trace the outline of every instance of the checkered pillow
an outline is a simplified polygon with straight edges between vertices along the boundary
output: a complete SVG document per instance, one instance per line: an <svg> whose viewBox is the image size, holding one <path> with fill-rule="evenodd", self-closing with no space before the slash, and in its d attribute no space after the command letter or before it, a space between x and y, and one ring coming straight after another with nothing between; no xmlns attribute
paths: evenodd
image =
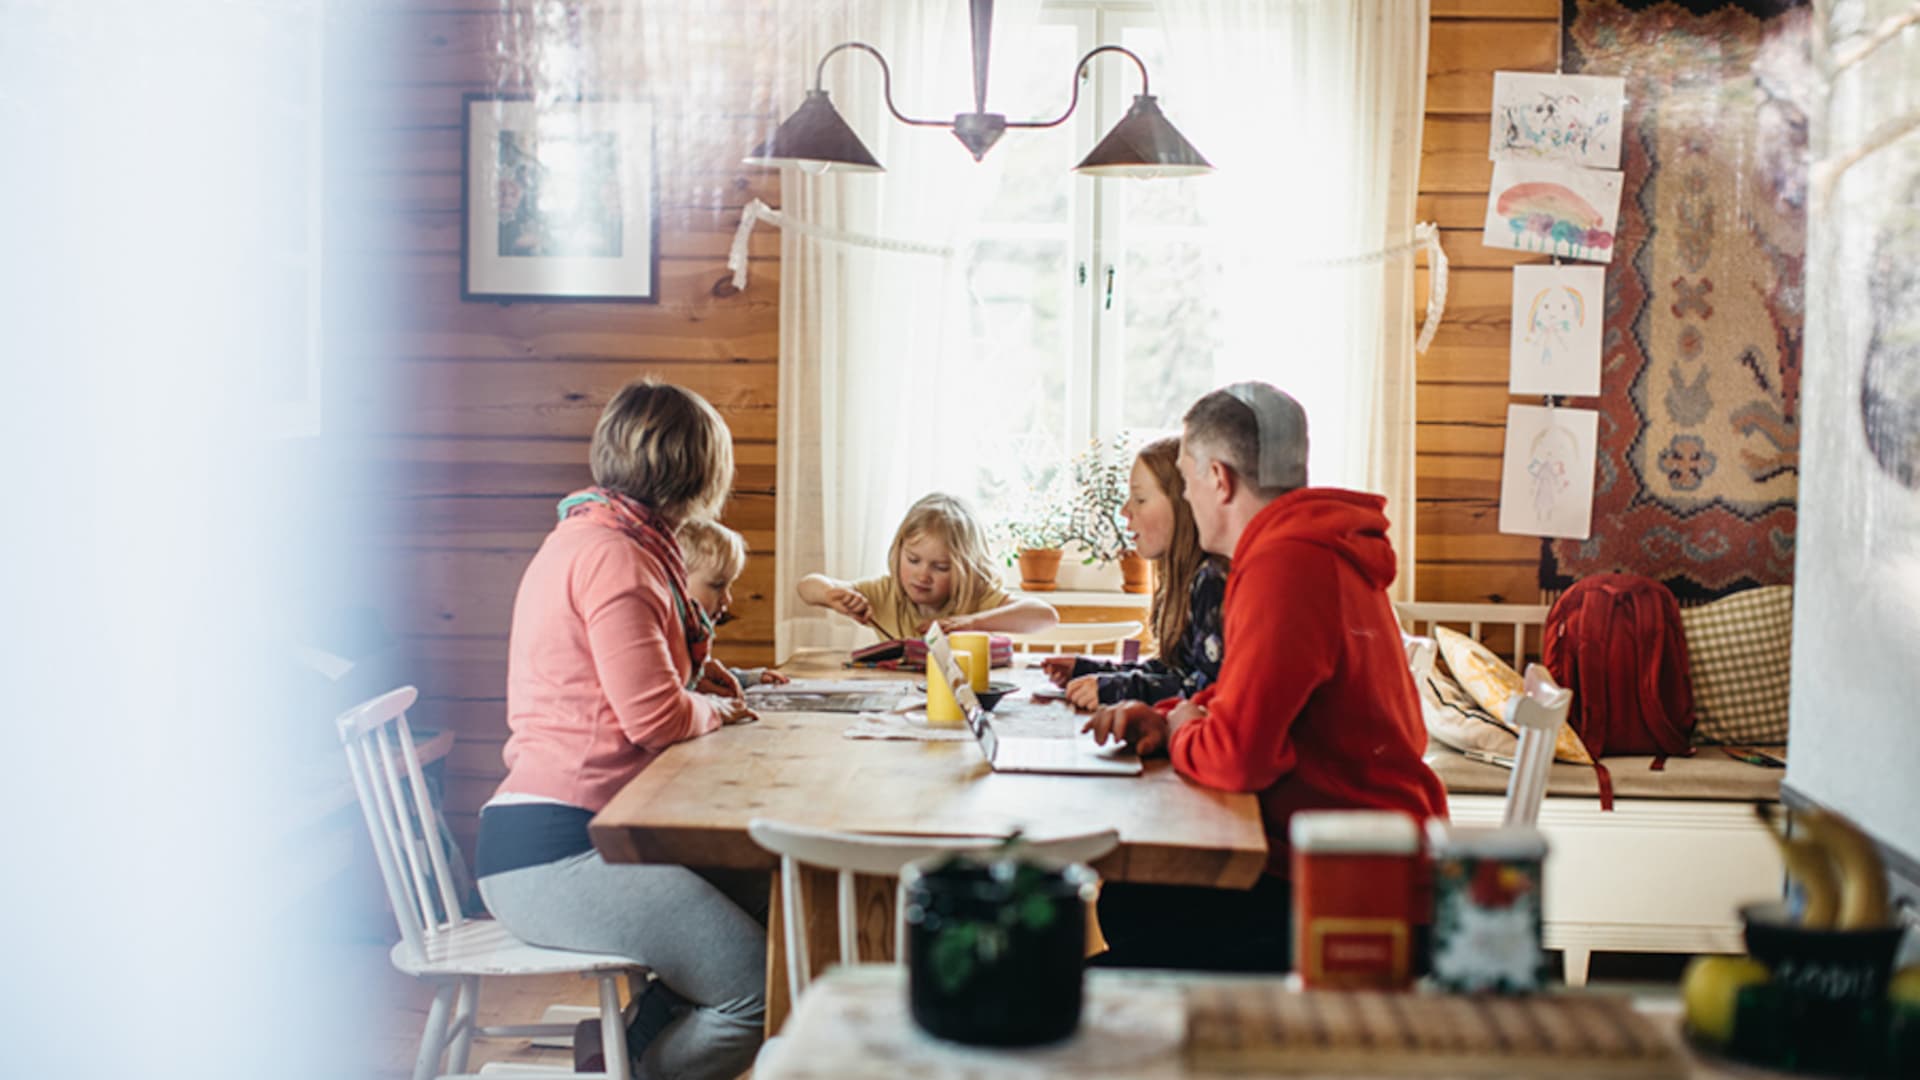
<svg viewBox="0 0 1920 1080"><path fill-rule="evenodd" d="M1705 605L1682 609L1681 619L1688 650L1697 722L1695 741L1749 744L1786 743L1788 730L1792 596L1791 585L1775 585L1743 591Z"/></svg>

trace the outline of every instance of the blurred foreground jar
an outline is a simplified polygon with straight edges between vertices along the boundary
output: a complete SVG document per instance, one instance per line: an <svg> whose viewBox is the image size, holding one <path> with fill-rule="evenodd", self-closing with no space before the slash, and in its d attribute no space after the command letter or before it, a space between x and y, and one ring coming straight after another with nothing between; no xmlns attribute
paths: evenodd
<svg viewBox="0 0 1920 1080"><path fill-rule="evenodd" d="M1530 827L1466 828L1435 820L1428 825L1428 847L1433 866L1434 908L1432 935L1432 980L1441 989L1463 992L1531 993L1542 989L1547 974L1542 941L1542 887L1546 842L1539 830Z"/></svg>
<svg viewBox="0 0 1920 1080"><path fill-rule="evenodd" d="M1288 829L1292 850L1295 966L1305 986L1312 988L1396 989L1409 985L1420 841L1419 829L1412 817L1394 811L1305 811L1294 814Z"/></svg>
<svg viewBox="0 0 1920 1080"><path fill-rule="evenodd" d="M903 874L911 1014L918 1025L935 1036L965 1043L999 1046L1033 1045L1064 1039L1077 1028L1081 1011L1088 903L1096 896L1097 874L1082 864L1056 869L1020 859L1016 844L1007 854L987 862L963 856L944 856L908 866Z"/></svg>

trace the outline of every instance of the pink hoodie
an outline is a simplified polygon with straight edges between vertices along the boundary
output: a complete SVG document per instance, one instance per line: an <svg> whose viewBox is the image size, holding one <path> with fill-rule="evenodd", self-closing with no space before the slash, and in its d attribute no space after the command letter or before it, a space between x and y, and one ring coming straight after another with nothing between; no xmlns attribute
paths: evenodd
<svg viewBox="0 0 1920 1080"><path fill-rule="evenodd" d="M509 738L502 753L509 771L498 792L544 797L596 812L668 746L718 729L721 721L706 697L686 689L692 666L665 569L620 530L609 511L597 509L561 521L540 547L523 576L513 608L507 683Z"/></svg>

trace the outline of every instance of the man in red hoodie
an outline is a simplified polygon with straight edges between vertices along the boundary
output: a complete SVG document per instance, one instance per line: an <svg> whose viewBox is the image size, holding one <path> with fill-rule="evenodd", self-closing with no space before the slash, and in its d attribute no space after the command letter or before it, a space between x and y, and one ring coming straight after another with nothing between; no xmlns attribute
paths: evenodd
<svg viewBox="0 0 1920 1080"><path fill-rule="evenodd" d="M1421 819L1447 815L1444 786L1422 760L1427 737L1388 590L1397 573L1381 496L1306 485L1307 419L1295 399L1265 383L1247 381L1205 395L1186 412L1179 463L1203 549L1232 559L1223 610L1225 654L1217 683L1167 712L1137 701L1103 708L1087 724L1099 741L1120 738L1144 755L1166 751L1179 774L1211 788L1258 794L1270 852L1265 878L1250 892L1115 886L1102 895L1101 919L1119 965L1285 970L1288 965L1288 823L1297 810L1339 808L1400 810Z"/></svg>

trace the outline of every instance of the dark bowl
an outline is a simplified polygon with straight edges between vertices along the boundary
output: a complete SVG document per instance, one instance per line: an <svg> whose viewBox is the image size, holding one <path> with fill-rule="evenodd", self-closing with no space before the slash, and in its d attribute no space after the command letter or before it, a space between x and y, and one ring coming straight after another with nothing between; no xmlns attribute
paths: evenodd
<svg viewBox="0 0 1920 1080"><path fill-rule="evenodd" d="M976 691L975 695L983 708L989 711L993 710L1002 699L1019 688L1015 683L1003 681L990 681L986 689L982 691Z"/></svg>
<svg viewBox="0 0 1920 1080"><path fill-rule="evenodd" d="M1736 1025L1734 1055L1778 1067L1855 1075L1877 1073L1879 1052L1888 1042L1889 1021L1885 991L1903 930L1898 926L1851 930L1811 929L1788 922L1783 902L1749 904L1740 909L1749 954L1770 969L1770 983L1742 990L1741 1018Z"/></svg>
<svg viewBox="0 0 1920 1080"><path fill-rule="evenodd" d="M1811 929L1787 921L1784 903L1773 901L1745 905L1740 909L1748 951L1753 958L1765 964L1785 989L1798 995L1826 1001L1876 1001L1883 997L1904 928L1898 925L1858 930Z"/></svg>

